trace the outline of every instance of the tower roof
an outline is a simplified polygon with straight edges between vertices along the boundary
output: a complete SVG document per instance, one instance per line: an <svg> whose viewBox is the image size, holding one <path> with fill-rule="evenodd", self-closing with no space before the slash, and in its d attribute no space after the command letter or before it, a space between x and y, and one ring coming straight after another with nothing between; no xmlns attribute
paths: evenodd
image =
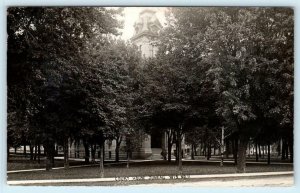
<svg viewBox="0 0 300 193"><path fill-rule="evenodd" d="M139 19L134 23L135 32L134 36L131 38L133 41L137 39L142 36L157 36L158 31L162 28L162 26L155 14L156 12L156 11L152 9L147 8L143 10L142 10L139 15Z"/></svg>
<svg viewBox="0 0 300 193"><path fill-rule="evenodd" d="M150 13L156 13L156 11L152 9L148 8L147 8L143 10L138 14L141 15L147 12Z"/></svg>

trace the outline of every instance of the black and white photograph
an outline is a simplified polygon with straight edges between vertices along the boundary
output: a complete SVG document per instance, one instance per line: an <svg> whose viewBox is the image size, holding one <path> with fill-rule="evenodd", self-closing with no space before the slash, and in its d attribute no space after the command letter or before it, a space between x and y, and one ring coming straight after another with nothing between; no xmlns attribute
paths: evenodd
<svg viewBox="0 0 300 193"><path fill-rule="evenodd" d="M293 7L251 6L137 7L63 6L10 6L6 8L7 56L7 151L7 170L7 186L54 186L191 187L197 188L212 187L294 187L294 11Z"/></svg>

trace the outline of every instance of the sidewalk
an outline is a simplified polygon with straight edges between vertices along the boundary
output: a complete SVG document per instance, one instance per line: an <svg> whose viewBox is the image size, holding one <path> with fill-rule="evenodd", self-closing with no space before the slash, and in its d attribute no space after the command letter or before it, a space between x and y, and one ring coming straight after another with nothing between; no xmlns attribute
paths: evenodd
<svg viewBox="0 0 300 193"><path fill-rule="evenodd" d="M183 179L187 179L212 180L221 180L241 177L265 177L284 176L288 175L289 178L293 178L294 171L287 171L285 172L274 172L252 173L246 173L224 174L201 175L199 175L167 176L149 176L131 177L109 178L97 178L75 179L64 179L42 180L21 180L7 181L8 186L9 185L28 185L45 184L52 185L50 184L69 183L82 183L87 182L85 183L98 182L106 182L129 181L137 181L145 180L143 181L160 180L166 180Z"/></svg>
<svg viewBox="0 0 300 193"><path fill-rule="evenodd" d="M129 185L131 186L150 187L148 186L155 187L170 187L174 188L181 187L186 187L217 188L229 187L233 188L254 187L290 187L294 185L294 180L293 176L289 176L283 175L281 176L275 176L264 178L250 178L244 179L246 178L238 179L240 178L235 178L228 180L224 180L224 178L215 179L209 180L202 180L190 182L180 182L160 184L156 183L146 184L141 184Z"/></svg>

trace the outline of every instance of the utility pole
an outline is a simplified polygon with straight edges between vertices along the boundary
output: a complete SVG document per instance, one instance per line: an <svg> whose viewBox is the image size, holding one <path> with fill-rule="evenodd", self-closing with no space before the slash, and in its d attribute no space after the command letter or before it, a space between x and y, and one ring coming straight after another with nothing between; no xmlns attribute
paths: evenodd
<svg viewBox="0 0 300 193"><path fill-rule="evenodd" d="M221 159L220 166L223 167L224 163L223 165L224 159L224 126L222 126L221 129L222 134L221 135Z"/></svg>

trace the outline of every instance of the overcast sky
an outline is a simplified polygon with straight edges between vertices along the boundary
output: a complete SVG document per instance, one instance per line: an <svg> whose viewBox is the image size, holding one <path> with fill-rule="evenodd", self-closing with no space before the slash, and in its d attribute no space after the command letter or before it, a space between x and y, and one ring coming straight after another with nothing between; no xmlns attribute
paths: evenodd
<svg viewBox="0 0 300 193"><path fill-rule="evenodd" d="M124 29L121 30L122 34L121 38L125 40L128 40L133 36L134 32L134 28L133 26L134 24L137 20L140 12L144 9L147 9L144 7L126 7L124 10ZM165 22L164 11L166 8L162 7L146 7L157 11L156 14L157 17L160 21L163 26Z"/></svg>

